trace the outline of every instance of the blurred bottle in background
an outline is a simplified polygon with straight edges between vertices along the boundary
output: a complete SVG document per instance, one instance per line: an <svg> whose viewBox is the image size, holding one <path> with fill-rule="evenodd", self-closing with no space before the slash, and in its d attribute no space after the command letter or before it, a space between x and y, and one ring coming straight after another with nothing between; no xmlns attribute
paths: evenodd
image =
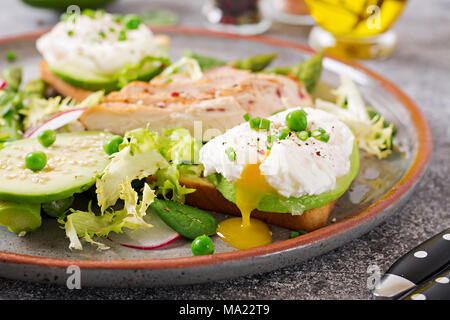
<svg viewBox="0 0 450 320"><path fill-rule="evenodd" d="M310 34L309 41L310 46L317 50L324 49L328 53L345 58L355 58L364 59L383 58L389 56L394 50L397 42L397 38L394 32L389 30L400 15L406 3L406 0L305 0L311 14L319 26L313 28Z"/></svg>
<svg viewBox="0 0 450 320"><path fill-rule="evenodd" d="M259 0L207 0L202 11L207 23L207 27L215 30L249 35L262 33L268 30L271 25L271 21L262 15Z"/></svg>

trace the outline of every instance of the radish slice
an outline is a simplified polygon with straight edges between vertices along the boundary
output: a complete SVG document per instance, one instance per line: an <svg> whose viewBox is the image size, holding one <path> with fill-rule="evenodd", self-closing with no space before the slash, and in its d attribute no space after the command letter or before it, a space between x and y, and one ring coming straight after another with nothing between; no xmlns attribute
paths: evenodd
<svg viewBox="0 0 450 320"><path fill-rule="evenodd" d="M26 130L24 137L27 138L33 138L38 136L42 131L50 129L55 130L60 128L79 118L85 110L85 108L77 108L79 109L74 109L60 113L51 118L35 129L33 130Z"/></svg>
<svg viewBox="0 0 450 320"><path fill-rule="evenodd" d="M144 227L136 229L127 229L122 233L111 233L108 237L108 239L125 247L144 250L150 250L160 248L170 244L181 238L181 235L172 229L166 224L152 211L148 210L147 214L143 219L154 227Z"/></svg>
<svg viewBox="0 0 450 320"><path fill-rule="evenodd" d="M32 132L37 128L35 127L29 127L26 129L25 130L23 134L23 138L28 138Z"/></svg>

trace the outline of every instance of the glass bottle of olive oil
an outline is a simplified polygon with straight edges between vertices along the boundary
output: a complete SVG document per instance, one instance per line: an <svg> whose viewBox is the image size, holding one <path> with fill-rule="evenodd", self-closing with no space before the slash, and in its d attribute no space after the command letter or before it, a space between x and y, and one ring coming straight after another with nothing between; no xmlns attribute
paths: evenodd
<svg viewBox="0 0 450 320"><path fill-rule="evenodd" d="M350 58L364 58L368 59L378 57L384 57L390 54L394 49L396 42L395 34L389 30L401 13L406 3L406 0L306 0L310 12L320 27L312 30L310 37L310 45L317 49L326 49L326 52L343 57Z"/></svg>

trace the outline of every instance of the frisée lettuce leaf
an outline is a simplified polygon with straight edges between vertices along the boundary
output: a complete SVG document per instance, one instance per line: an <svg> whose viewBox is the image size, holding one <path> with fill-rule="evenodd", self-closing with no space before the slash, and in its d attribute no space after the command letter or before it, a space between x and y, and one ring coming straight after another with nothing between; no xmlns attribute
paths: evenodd
<svg viewBox="0 0 450 320"><path fill-rule="evenodd" d="M165 69L160 75L169 75L174 74L183 73L187 74L190 78L194 80L198 80L202 78L203 74L199 64L195 59L187 57L182 57L182 58Z"/></svg>
<svg viewBox="0 0 450 320"><path fill-rule="evenodd" d="M72 210L72 214L68 215L66 220L59 221L64 224L66 235L70 241L69 248L74 249L81 250L82 246L80 238L87 242L97 246L99 250L104 250L109 249L109 247L92 239L95 236L102 237L106 236L111 232L121 233L124 228L134 229L142 227L152 227L152 225L145 222L143 218L146 214L148 208L155 198L155 193L146 183L144 187L142 200L138 202L138 193L132 188L131 179L127 179L126 181L119 185L120 197L124 202L124 208L120 210L113 210L106 212L101 215L96 215L91 209L90 205L88 211Z"/></svg>
<svg viewBox="0 0 450 320"><path fill-rule="evenodd" d="M35 96L25 101L24 107L20 112L24 117L23 123L25 128L32 128L36 127L52 117L53 116L59 113L73 109L84 108L98 104L104 96L104 91L98 91L91 94L82 101L83 102L78 103L70 97L64 97L58 96L47 99L43 97Z"/></svg>
<svg viewBox="0 0 450 320"><path fill-rule="evenodd" d="M120 186L127 181L137 179L142 179L154 174L161 168L166 168L169 164L161 155L157 149L151 149L140 152L131 152L131 146L127 146L113 155L111 161L105 169L101 178L97 179L96 184L96 190L98 202L102 213L111 206L113 206L120 197Z"/></svg>
<svg viewBox="0 0 450 320"><path fill-rule="evenodd" d="M158 194L162 195L167 200L172 200L177 202L184 203L185 199L185 195L194 192L196 189L187 188L179 184L180 172L180 167L185 164L194 164L198 163L199 155L199 151L202 145L201 141L192 137L187 129L181 128L163 130L162 134L158 138L159 152L170 162L170 166L166 168L161 168L155 175L156 180L151 184L152 188L156 188Z"/></svg>
<svg viewBox="0 0 450 320"><path fill-rule="evenodd" d="M185 195L191 193L195 191L195 189L190 188L180 185L179 181L180 175L180 170L176 164L173 164L168 167L158 170L155 175L156 180L151 184L151 188L156 188L158 194L162 195L166 200L170 200L175 201L181 203L185 203Z"/></svg>
<svg viewBox="0 0 450 320"><path fill-rule="evenodd" d="M158 141L159 149L161 153L166 159L172 163L177 164L184 163L188 162L193 164L198 163L199 159L199 152L202 145L201 141L192 137L187 129L183 128L178 128L174 129L167 129L163 130L162 134L158 137Z"/></svg>
<svg viewBox="0 0 450 320"><path fill-rule="evenodd" d="M383 116L375 112L366 106L354 82L348 76L341 74L341 85L333 92L336 96L336 102L330 102L318 98L315 102L316 107L330 113L335 115L348 126L357 137L359 148L380 159L387 157L392 152L393 144L393 137L396 131L395 126L391 123L386 122Z"/></svg>
<svg viewBox="0 0 450 320"><path fill-rule="evenodd" d="M124 141L119 147L119 151L111 155L111 161L96 182L96 191L100 215L96 215L89 207L88 211L74 210L67 217L60 220L70 241L69 248L74 249L82 249L81 239L92 244L97 245L99 249L107 249L107 246L93 240L94 235L99 237L106 236L111 232L121 233L123 228L133 229L143 227L152 227L143 220L148 208L158 193L167 199L183 203L185 194L196 191L180 185L178 180L180 175L179 166L197 159L201 143L191 136L188 130L182 128L166 130L160 135L147 127L125 132ZM151 185L144 183L141 202L138 192L132 186L133 180L139 180L153 176ZM119 199L123 201L123 208L116 211L113 207Z"/></svg>

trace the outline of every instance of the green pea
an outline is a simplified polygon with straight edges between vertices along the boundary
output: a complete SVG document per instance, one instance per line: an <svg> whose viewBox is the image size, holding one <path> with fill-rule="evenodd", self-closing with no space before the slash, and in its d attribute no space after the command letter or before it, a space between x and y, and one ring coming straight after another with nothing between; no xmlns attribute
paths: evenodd
<svg viewBox="0 0 450 320"><path fill-rule="evenodd" d="M307 123L306 112L302 110L297 110L287 114L286 119L287 126L292 130L295 131L302 131L306 129L307 125Z"/></svg>
<svg viewBox="0 0 450 320"><path fill-rule="evenodd" d="M124 21L126 28L131 30L136 29L137 29L142 22L142 20L139 16L135 15L126 15Z"/></svg>
<svg viewBox="0 0 450 320"><path fill-rule="evenodd" d="M38 136L38 140L41 145L45 147L48 147L52 145L56 140L56 132L53 130L49 129L41 132Z"/></svg>
<svg viewBox="0 0 450 320"><path fill-rule="evenodd" d="M47 162L47 157L45 153L41 151L36 151L28 153L27 154L25 158L25 163L27 168L33 171L37 171L42 169L46 166Z"/></svg>
<svg viewBox="0 0 450 320"><path fill-rule="evenodd" d="M192 241L191 245L191 249L192 253L196 256L203 255L208 255L214 253L214 246L213 242L209 236L205 235L202 235L197 237Z"/></svg>
<svg viewBox="0 0 450 320"><path fill-rule="evenodd" d="M103 148L105 152L109 155L113 154L119 151L119 145L123 142L123 138L120 136L116 135L106 139L103 144Z"/></svg>
<svg viewBox="0 0 450 320"><path fill-rule="evenodd" d="M17 56L15 52L13 51L7 51L5 55L7 60L10 62L12 62L16 60Z"/></svg>

